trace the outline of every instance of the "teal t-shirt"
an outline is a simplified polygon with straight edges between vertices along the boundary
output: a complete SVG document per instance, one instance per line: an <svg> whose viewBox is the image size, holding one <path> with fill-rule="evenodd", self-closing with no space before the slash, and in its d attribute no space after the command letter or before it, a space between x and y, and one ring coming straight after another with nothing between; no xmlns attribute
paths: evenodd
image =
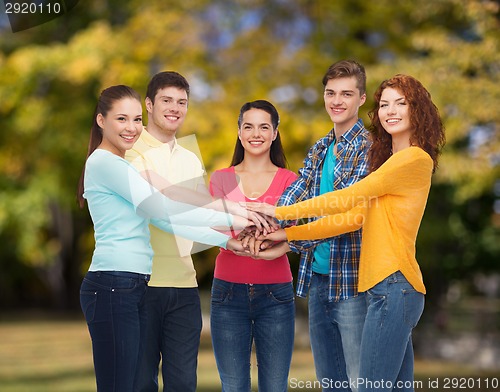
<svg viewBox="0 0 500 392"><path fill-rule="evenodd" d="M324 160L320 183L320 194L328 193L334 190L334 171L336 163L336 157L334 153L335 140L329 147ZM314 257L312 265L312 270L317 273L322 274L329 274L330 268L330 243L326 241L317 245L314 250Z"/></svg>

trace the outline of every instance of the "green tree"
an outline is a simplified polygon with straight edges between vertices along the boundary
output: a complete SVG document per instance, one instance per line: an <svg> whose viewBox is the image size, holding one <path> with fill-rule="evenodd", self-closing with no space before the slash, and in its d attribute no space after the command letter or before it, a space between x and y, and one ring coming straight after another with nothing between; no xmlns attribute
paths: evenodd
<svg viewBox="0 0 500 392"><path fill-rule="evenodd" d="M332 127L323 109L321 79L328 65L341 58L354 58L366 65L370 97L361 114L366 120L372 93L380 81L396 73L413 74L429 88L446 124L448 142L437 173L419 239L419 257L425 276L443 276L442 288L448 279L465 279L475 270L498 270L499 213L492 208L498 200L499 158L499 114L495 109L500 103L499 2L483 0L389 1L368 2L361 0L346 2L298 0L240 1L207 0L95 1L80 2L70 13L42 26L12 35L5 27L0 39L0 118L3 129L0 138L0 265L4 273L0 275L0 301L7 303L36 301L62 307L76 305L79 281L89 262L93 246L92 228L87 212L78 210L74 201L75 187L84 162L92 113L99 90L112 84L127 83L143 94L150 76L163 69L179 70L193 85L189 114L182 133L196 133L208 173L229 163L236 134L237 113L243 102L264 97L277 104L282 119L280 127L291 169L298 169L309 146ZM210 275L215 249L197 256L200 280ZM21 286L25 297L15 297Z"/></svg>

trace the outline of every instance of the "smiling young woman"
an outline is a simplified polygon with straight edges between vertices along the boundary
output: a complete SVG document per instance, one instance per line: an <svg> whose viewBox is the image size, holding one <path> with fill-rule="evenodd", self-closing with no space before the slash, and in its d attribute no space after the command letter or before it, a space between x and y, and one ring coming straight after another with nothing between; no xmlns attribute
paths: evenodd
<svg viewBox="0 0 500 392"><path fill-rule="evenodd" d="M412 330L417 325L424 308L425 285L416 257L415 243L425 208L431 184L431 176L437 167L438 157L445 142L444 128L437 108L432 101L430 94L418 80L408 75L397 75L381 83L375 94L375 106L369 113L371 121L372 144L368 153L371 172L367 177L346 188L325 194L303 202L281 207L266 205L248 205L249 209L274 216L281 220L309 217L323 217L311 223L288 228L272 233L265 238L277 241L326 238L363 227L360 260L358 290L366 293L368 307L362 334L359 380L367 381L358 385L358 392L391 391L397 380L402 385L413 385L413 363Z"/></svg>
<svg viewBox="0 0 500 392"><path fill-rule="evenodd" d="M133 392L144 342L146 323L145 295L152 268L153 252L150 243L149 222L165 231L208 244L225 248L234 244L235 249L241 249L241 243L225 234L214 230L210 227L232 225L236 218L224 213L176 202L166 197L143 178L137 169L124 159L125 151L131 148L142 131L142 110L139 95L128 86L118 85L103 90L99 98L94 115L87 157L78 188L78 199L80 206L84 206L86 199L94 227L95 247L89 269L84 277L80 291L80 301L92 341L94 364L98 392Z"/></svg>

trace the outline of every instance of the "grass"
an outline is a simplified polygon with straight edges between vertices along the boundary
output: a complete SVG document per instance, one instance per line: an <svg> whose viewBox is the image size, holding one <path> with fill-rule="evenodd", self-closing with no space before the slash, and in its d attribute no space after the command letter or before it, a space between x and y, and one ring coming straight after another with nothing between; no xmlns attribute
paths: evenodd
<svg viewBox="0 0 500 392"><path fill-rule="evenodd" d="M86 392L95 391L95 383L92 362L91 346L85 322L81 318L51 320L35 318L21 319L0 321L0 391L5 392ZM444 388L445 377L459 377L472 378L476 388L467 388L466 391L488 391L499 390L491 387L491 380L499 375L487 374L480 374L471 367L439 362L428 362L416 361L416 378L423 383L417 387L418 392L457 390L458 388ZM211 392L220 391L220 384L208 336L204 335L199 356L198 381L198 392ZM315 381L313 360L309 348L297 348L294 353L290 378L304 383ZM252 358L252 380L257 381L255 358ZM317 391L320 389L294 388L290 385L290 391ZM481 376L482 388L477 388L479 378ZM485 388L486 381L490 381L490 388ZM306 387L312 384L302 384ZM256 384L253 389L257 391Z"/></svg>

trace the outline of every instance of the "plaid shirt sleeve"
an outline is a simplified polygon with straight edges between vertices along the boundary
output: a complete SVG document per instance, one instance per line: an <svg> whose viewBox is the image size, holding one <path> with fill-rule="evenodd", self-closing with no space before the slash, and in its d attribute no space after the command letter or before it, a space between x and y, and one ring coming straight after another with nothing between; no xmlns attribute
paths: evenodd
<svg viewBox="0 0 500 392"><path fill-rule="evenodd" d="M315 196L316 192L319 194L319 181L315 181L320 174L320 167L326 153L326 149L331 140L331 136L327 136L317 141L310 149L304 161L304 166L298 171L299 176L284 192L278 201L277 206L290 205L308 199ZM289 244L291 250L296 253L302 253L310 250L319 243L325 240L315 240L313 241L290 241ZM281 221L280 223L282 227L288 226L287 222ZM318 188L316 191L313 188L316 182Z"/></svg>

